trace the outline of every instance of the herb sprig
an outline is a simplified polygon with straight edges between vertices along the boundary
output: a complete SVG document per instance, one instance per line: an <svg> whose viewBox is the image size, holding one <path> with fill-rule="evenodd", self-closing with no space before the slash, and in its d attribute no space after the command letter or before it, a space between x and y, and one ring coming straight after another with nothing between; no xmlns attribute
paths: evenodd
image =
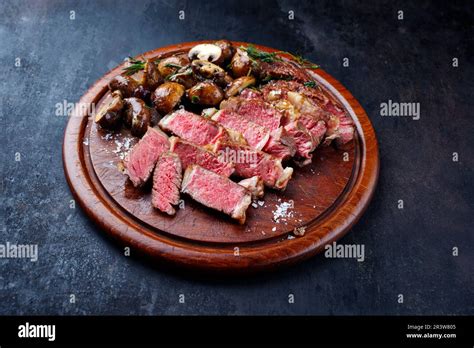
<svg viewBox="0 0 474 348"><path fill-rule="evenodd" d="M270 53L262 51L258 49L254 46L253 45L249 45L246 47L241 46L240 49L245 51L248 55L251 58L255 60L256 59L260 60L264 62L271 63L277 61L281 61L282 59L276 55L283 52L279 51Z"/></svg>
<svg viewBox="0 0 474 348"><path fill-rule="evenodd" d="M278 61L282 61L282 58L277 55L282 54L286 54L290 56L299 64L304 68L315 69L321 68L320 66L311 62L302 56L298 54L293 54L289 52L285 51L279 51L270 53L261 51L251 44L246 47L241 46L240 49L245 51L251 59L256 60L260 60L264 62L271 63Z"/></svg>
<svg viewBox="0 0 474 348"><path fill-rule="evenodd" d="M128 61L130 62L130 65L124 68L125 74L128 76L130 76L140 71L145 69L145 63L144 61L135 59L131 57L128 57Z"/></svg>
<svg viewBox="0 0 474 348"><path fill-rule="evenodd" d="M165 63L165 67L170 68L181 69L182 67L183 66L171 63L167 63L166 65Z"/></svg>
<svg viewBox="0 0 474 348"><path fill-rule="evenodd" d="M303 85L307 87L314 88L317 86L316 82L314 81L307 81L306 83L305 81Z"/></svg>
<svg viewBox="0 0 474 348"><path fill-rule="evenodd" d="M299 64L304 68L315 69L321 68L320 67L320 66L316 64L314 64L302 56L298 54L293 54L289 52L284 52L289 55Z"/></svg>

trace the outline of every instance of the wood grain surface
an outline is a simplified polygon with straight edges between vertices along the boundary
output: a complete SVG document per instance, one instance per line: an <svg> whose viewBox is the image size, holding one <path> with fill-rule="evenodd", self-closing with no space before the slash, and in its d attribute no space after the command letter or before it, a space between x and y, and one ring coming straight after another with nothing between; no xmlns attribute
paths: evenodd
<svg viewBox="0 0 474 348"><path fill-rule="evenodd" d="M157 260L165 260L183 266L215 271L230 271L251 272L273 268L302 260L320 252L325 244L341 238L360 217L369 203L375 189L379 168L378 144L372 126L365 112L355 98L337 81L321 69L313 70L314 77L327 92L341 103L353 119L357 127L355 140L343 148L326 147L315 150L313 163L303 168L295 168L295 174L285 192L266 190L263 206L250 207L247 223L241 226L224 216L199 205L188 198L184 198L184 209L179 209L176 217L168 217L154 210L151 206L149 191L136 189L132 187L125 176L118 171L117 165L126 150L124 143L135 141L125 129L116 134L109 134L96 127L93 116L84 105L96 105L96 111L109 96L107 85L111 78L121 73L122 65L110 71L94 84L81 99L71 116L65 132L63 147L63 160L66 177L74 195L87 214L107 233L133 250ZM156 49L142 55L147 58L159 58L187 49L201 42L192 42ZM273 212L280 202L293 202L292 218L274 221ZM304 236L294 238L292 230L304 226ZM279 50L256 45L260 49L271 53ZM343 160L344 153L348 153L348 162ZM234 45L247 44L234 41Z"/></svg>

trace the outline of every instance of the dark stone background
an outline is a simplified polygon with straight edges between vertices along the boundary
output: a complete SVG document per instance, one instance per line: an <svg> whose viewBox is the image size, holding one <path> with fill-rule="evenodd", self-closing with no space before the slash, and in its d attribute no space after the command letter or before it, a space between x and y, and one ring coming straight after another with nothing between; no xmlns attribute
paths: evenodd
<svg viewBox="0 0 474 348"><path fill-rule="evenodd" d="M473 6L471 1L440 4L434 2L352 1L295 2L227 1L169 1L139 1L28 1L2 1L0 5L1 133L1 243L39 243L39 260L35 263L22 259L0 259L0 314L474 314L473 202L473 69L472 65L473 29ZM250 278L215 279L156 268L138 259L128 258L92 224L79 207L69 209L71 194L64 178L61 156L61 146L67 118L55 116L55 104L64 100L75 103L93 82L125 57L177 42L221 37L258 43L302 54L322 66L345 85L362 104L373 122L380 144L381 165L380 182L374 199L364 217L341 242L366 244L366 261L361 263L351 259L326 259L320 256L286 270ZM380 103L388 100L421 103L421 120L380 117ZM350 68L342 68L342 57L350 57ZM186 21L178 21L179 9L186 10ZM288 293L295 294L295 305L287 304ZM180 292L186 295L186 304L177 303ZM452 57L459 57L459 68L452 68ZM76 294L77 304L69 304L69 294ZM404 21L397 20L398 9L404 10ZM295 20L287 20L289 10L295 10ZM21 57L22 67L14 67L15 57ZM452 162L452 152L459 152L459 162ZM404 199L405 209L397 209L398 199ZM405 303L397 303L397 294L404 294ZM76 11L76 20L69 20L69 10ZM459 247L459 257L452 256L453 246ZM15 152L21 153L21 162L14 162Z"/></svg>

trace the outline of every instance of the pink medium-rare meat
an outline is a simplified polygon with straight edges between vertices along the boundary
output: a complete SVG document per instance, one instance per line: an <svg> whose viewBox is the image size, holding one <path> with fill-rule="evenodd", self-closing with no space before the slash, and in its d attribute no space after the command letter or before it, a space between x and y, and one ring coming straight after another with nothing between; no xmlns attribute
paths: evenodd
<svg viewBox="0 0 474 348"><path fill-rule="evenodd" d="M258 176L252 176L254 177L244 179L238 182L238 184L246 188L251 194L253 199L262 198L264 195L264 183L262 179Z"/></svg>
<svg viewBox="0 0 474 348"><path fill-rule="evenodd" d="M176 212L173 206L179 203L182 175L182 168L180 159L176 154L168 151L161 155L156 165L153 177L152 200L152 206L169 215L174 215Z"/></svg>
<svg viewBox="0 0 474 348"><path fill-rule="evenodd" d="M189 195L193 199L207 207L217 210L226 214L237 220L241 224L245 223L246 217L246 211L251 202L251 194L246 188L232 181L226 177L217 174L197 165L189 165L185 171L182 183L182 192Z"/></svg>
<svg viewBox="0 0 474 348"><path fill-rule="evenodd" d="M158 159L161 154L170 148L170 143L167 135L157 128L149 127L147 131L140 141L131 149L124 160L124 164L125 172L129 177L135 187L143 186L149 179Z"/></svg>
<svg viewBox="0 0 474 348"><path fill-rule="evenodd" d="M269 104L263 101L255 99L247 100L242 102L239 108L238 113L244 117L250 120L267 128L272 131L277 129L280 127L282 115L278 110L274 108Z"/></svg>
<svg viewBox="0 0 474 348"><path fill-rule="evenodd" d="M281 190L285 189L293 173L293 168L289 167L283 168L280 160L264 152L253 149L247 146L229 143L217 142L214 147L214 151L221 158L223 158L230 162L234 163L236 175L243 178L250 178L254 176L259 176L263 181L266 186Z"/></svg>
<svg viewBox="0 0 474 348"><path fill-rule="evenodd" d="M170 150L178 155L181 161L183 171L192 164L196 164L223 176L228 177L234 172L234 166L232 163L222 160L214 153L204 148L191 143L177 137L171 137L170 140L171 145Z"/></svg>
<svg viewBox="0 0 474 348"><path fill-rule="evenodd" d="M216 121L225 127L225 128L233 130L242 134L249 146L255 149L260 150L266 145L270 137L270 131L264 127L247 119L242 117L238 114L231 110L225 109L219 111L212 116L212 120Z"/></svg>
<svg viewBox="0 0 474 348"><path fill-rule="evenodd" d="M181 109L167 115L159 121L159 126L164 130L171 132L185 140L189 141L198 145L203 145L212 144L222 138L227 139L228 136L224 128L211 120L187 111L183 109Z"/></svg>
<svg viewBox="0 0 474 348"><path fill-rule="evenodd" d="M226 129L235 131L241 133L250 147L258 150L262 150L275 156L281 159L287 159L295 155L296 151L295 143L291 137L287 136L283 129L281 127L272 132L265 127L253 122L229 109L223 109L213 115L212 119L223 125Z"/></svg>
<svg viewBox="0 0 474 348"><path fill-rule="evenodd" d="M345 113L343 108L337 102L333 100L319 87L308 87L301 83L294 81L271 81L261 89L265 100L275 105L278 100L285 99L289 100L298 107L298 102L304 102L309 114L319 120L323 119L326 122L327 130L323 144L329 144L334 138L337 145L348 143L353 139L355 130L354 124L351 118ZM304 99L309 99L309 103ZM308 104L312 104L311 108Z"/></svg>
<svg viewBox="0 0 474 348"><path fill-rule="evenodd" d="M265 127L271 131L278 129L280 126L282 115L279 111L264 101L259 99L247 99L240 97L232 97L221 102L220 107L221 110L225 109L234 111L240 115L240 116L260 125Z"/></svg>
<svg viewBox="0 0 474 348"><path fill-rule="evenodd" d="M268 141L262 150L282 160L286 160L296 155L297 150L296 141L291 135L289 135L283 127L278 128L278 129L271 132L270 137Z"/></svg>
<svg viewBox="0 0 474 348"><path fill-rule="evenodd" d="M226 129L241 133L250 147L258 150L262 150L284 160L288 159L294 156L296 152L296 148L295 143L292 138L287 135L285 131L281 127L271 132L269 129L246 118L229 109L222 109L212 116L212 119L223 125Z"/></svg>
<svg viewBox="0 0 474 348"><path fill-rule="evenodd" d="M297 151L297 163L301 166L311 163L312 157L311 152L315 150L315 146L313 138L306 128L298 121L290 122L284 127L287 133L292 136L296 143Z"/></svg>

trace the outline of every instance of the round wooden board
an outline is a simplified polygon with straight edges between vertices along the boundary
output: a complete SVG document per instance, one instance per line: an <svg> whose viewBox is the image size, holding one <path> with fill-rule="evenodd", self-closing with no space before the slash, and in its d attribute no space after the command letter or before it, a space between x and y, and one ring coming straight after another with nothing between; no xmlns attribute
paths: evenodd
<svg viewBox="0 0 474 348"><path fill-rule="evenodd" d="M355 98L337 81L321 69L311 71L314 77L328 94L339 101L353 119L357 127L355 140L343 148L326 147L317 149L313 155L313 163L303 168L295 167L295 173L285 192L267 190L264 198L256 208L250 206L246 225L239 225L222 215L206 208L184 196L184 204L175 217L166 216L151 208L149 189L135 189L123 174L118 171L117 166L126 151L136 141L126 129L118 133L109 133L97 128L93 120L94 113L110 96L107 85L110 80L121 72L123 64L109 72L92 86L81 99L71 116L65 132L63 147L63 158L66 177L74 195L87 214L106 232L130 248L157 259L170 261L180 265L207 270L224 271L257 271L300 261L321 251L324 245L342 237L360 217L367 206L374 192L378 176L379 162L377 141L371 124L365 112ZM147 58L158 58L186 50L201 42L191 42L157 49L141 55ZM274 220L275 207L283 202L287 202L292 205L290 217ZM304 228L304 236L294 238L293 232L295 228ZM269 52L278 51L271 48L255 45L259 49ZM233 42L236 46L247 43Z"/></svg>

